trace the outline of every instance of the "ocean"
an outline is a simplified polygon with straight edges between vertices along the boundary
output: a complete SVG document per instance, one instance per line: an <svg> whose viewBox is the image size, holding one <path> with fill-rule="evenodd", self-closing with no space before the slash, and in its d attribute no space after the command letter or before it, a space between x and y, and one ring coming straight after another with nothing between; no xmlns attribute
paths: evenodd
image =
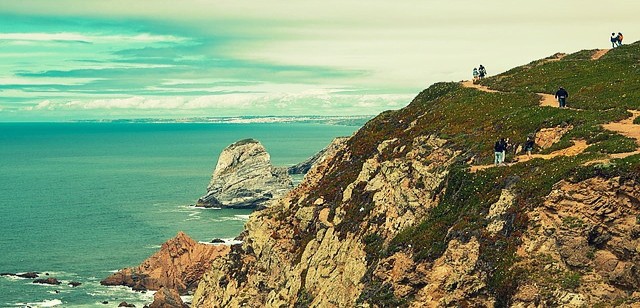
<svg viewBox="0 0 640 308"><path fill-rule="evenodd" d="M350 135L360 127L311 123L97 123L83 122L79 123L0 123L0 272L19 273L32 271L58 278L63 284L56 286L33 284L32 280L6 276L0 277L0 307L116 307L122 300L140 307L152 301L152 293L133 292L125 287L102 287L99 282L115 270L137 265L159 249L162 243L183 231L197 241L210 241L215 238L229 239L238 235L251 210L230 210L198 209L191 206L205 191L220 152L229 144L244 138L255 138L262 142L271 156L274 166L289 166L304 160L326 146L334 137ZM72 281L83 283L75 288L66 284Z"/></svg>

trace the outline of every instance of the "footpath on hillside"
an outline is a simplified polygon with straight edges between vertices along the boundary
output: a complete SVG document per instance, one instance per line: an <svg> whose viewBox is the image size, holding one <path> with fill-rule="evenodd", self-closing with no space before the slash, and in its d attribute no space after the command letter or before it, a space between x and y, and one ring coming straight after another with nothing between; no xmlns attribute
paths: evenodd
<svg viewBox="0 0 640 308"><path fill-rule="evenodd" d="M634 120L640 116L640 110L628 110L633 116L617 122L612 122L601 125L604 128L635 140L638 147L635 151L622 153L608 154L607 158L591 161L585 164L604 163L608 162L612 159L623 158L640 153L640 125L634 124ZM588 146L585 140L572 140L573 146L547 154L517 155L511 163L505 163L498 165L493 164L485 165L472 165L470 171L473 172L499 166L509 166L535 158L548 159L560 156L575 156L583 152ZM559 108L557 101L553 95L542 93L537 93L540 97L540 106ZM485 86L477 84L470 80L460 82L462 86L489 93L503 93L503 92L491 89ZM609 49L597 50L592 57L593 60L597 60L609 51ZM580 109L568 108L575 111L581 111Z"/></svg>

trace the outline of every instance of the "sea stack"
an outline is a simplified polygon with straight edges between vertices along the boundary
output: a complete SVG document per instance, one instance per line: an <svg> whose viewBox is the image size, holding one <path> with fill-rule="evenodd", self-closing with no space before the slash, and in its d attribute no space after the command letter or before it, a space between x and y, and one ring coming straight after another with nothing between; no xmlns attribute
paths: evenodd
<svg viewBox="0 0 640 308"><path fill-rule="evenodd" d="M293 186L291 179L286 168L280 168L272 166L269 155L264 147L259 141L252 139L246 139L235 142L224 149L220 155L206 194L198 200L196 206L205 207L236 208L264 208L271 199L278 198L287 193Z"/></svg>

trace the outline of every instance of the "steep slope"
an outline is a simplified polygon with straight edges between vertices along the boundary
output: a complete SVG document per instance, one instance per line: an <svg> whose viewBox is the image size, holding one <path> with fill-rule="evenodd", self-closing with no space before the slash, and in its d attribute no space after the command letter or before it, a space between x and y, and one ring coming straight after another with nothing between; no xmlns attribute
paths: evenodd
<svg viewBox="0 0 640 308"><path fill-rule="evenodd" d="M638 148L635 140L604 128L603 124L620 121L630 116L628 110L640 109L640 96L640 44L634 43L610 51L597 60L591 59L594 50L540 60L482 81L483 85L498 92L479 91L456 83L437 83L419 94L408 106L400 110L385 112L374 118L345 143L344 147L310 171L303 183L270 208L253 213L246 225L242 245L235 245L226 257L217 259L201 281L193 300L196 307L256 306L333 307L375 306L443 307L448 306L530 307L638 305L640 299L638 273L640 266L640 155L631 155L619 160L609 154L633 152ZM495 139L505 136L515 141L514 150L528 135L559 127L571 127L554 143L540 152L544 155L572 147L572 140L584 140L588 148L565 155L537 158L498 168L489 168L472 173L471 166L491 163ZM571 93L569 104L581 110L562 109L540 106L540 93L552 93L561 84ZM605 74L595 68L616 65L617 73ZM608 93L619 93L616 104L610 103ZM607 164L596 163L604 158L611 159Z"/></svg>

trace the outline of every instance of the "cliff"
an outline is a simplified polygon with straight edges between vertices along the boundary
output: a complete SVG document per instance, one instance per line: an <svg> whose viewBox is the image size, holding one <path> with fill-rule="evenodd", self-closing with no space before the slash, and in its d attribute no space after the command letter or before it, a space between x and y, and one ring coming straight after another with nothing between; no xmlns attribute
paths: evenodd
<svg viewBox="0 0 640 308"><path fill-rule="evenodd" d="M138 267L122 269L101 281L101 285L123 285L131 287L135 290L158 290L163 287L176 290L182 294L194 291L203 273L209 269L213 260L228 253L230 249L225 245L211 245L198 243L180 231L175 238L169 240L162 245L159 251L147 259Z"/></svg>
<svg viewBox="0 0 640 308"><path fill-rule="evenodd" d="M210 183L207 188L207 193L197 201L196 206L211 207L246 208L265 207L271 199L280 197L287 193L293 186L286 169L272 166L269 155L263 145L253 139L246 139L234 143L225 148L220 155Z"/></svg>
<svg viewBox="0 0 640 308"><path fill-rule="evenodd" d="M348 139L348 137L337 137L326 147L311 157L302 162L288 168L287 170L289 174L305 174L315 165L334 155L337 150L341 148Z"/></svg>
<svg viewBox="0 0 640 308"><path fill-rule="evenodd" d="M637 112L640 108L640 44L634 43L606 52L591 50L539 60L482 81L480 85L439 82L420 93L406 108L382 113L367 123L337 151L311 169L301 184L267 209L253 213L246 224L242 245L234 245L229 254L216 260L200 282L192 303L196 307L455 307L569 307L602 306L640 307L640 160ZM499 138L512 139L505 165L493 166L493 142ZM548 98L561 84L571 93L567 110L548 105ZM541 143L532 157L515 152L530 134Z"/></svg>

